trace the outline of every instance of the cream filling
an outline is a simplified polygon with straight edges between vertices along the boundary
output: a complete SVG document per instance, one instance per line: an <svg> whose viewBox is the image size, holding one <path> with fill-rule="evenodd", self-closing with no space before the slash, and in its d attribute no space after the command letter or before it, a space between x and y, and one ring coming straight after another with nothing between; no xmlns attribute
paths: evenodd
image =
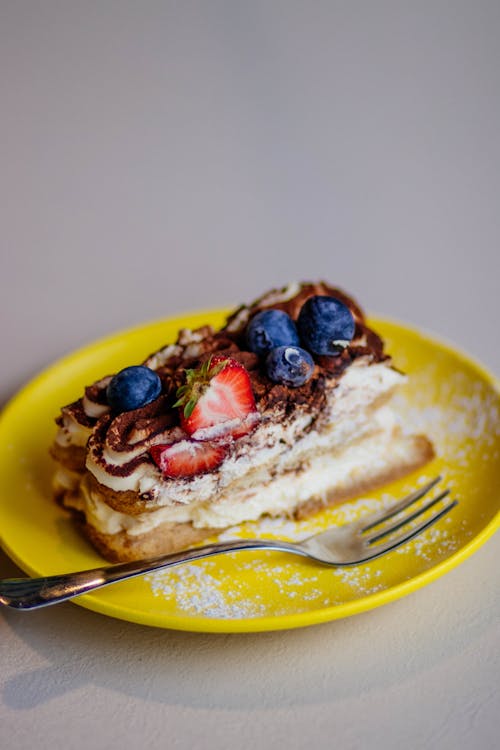
<svg viewBox="0 0 500 750"><path fill-rule="evenodd" d="M64 467L60 467L55 471L52 481L54 489L58 491L60 490L64 492L74 492L78 491L79 485L82 477L80 473L71 470Z"/></svg>
<svg viewBox="0 0 500 750"><path fill-rule="evenodd" d="M101 484L115 491L134 491L140 494L149 493L154 499L155 506L189 504L194 496L201 502L211 500L227 487L240 480L249 472L272 463L282 470L282 463L298 462L305 456L319 449L335 449L365 432L367 428L367 417L365 412L374 401L391 391L406 378L385 363L379 363L368 366L361 360L357 360L344 374L337 385L330 393L326 409L321 416L322 425L321 430L306 431L310 425L312 417L306 412L299 413L298 417L287 424L262 421L253 432L249 441L245 443L245 450L237 451L222 464L218 471L194 477L190 482L170 480L164 482L157 468L150 463L143 463L128 476L115 476L107 471L107 466L116 466L131 458L131 454L121 454L118 460L115 452L106 446L103 453L104 464L100 463L90 451L87 457L87 468Z"/></svg>
<svg viewBox="0 0 500 750"><path fill-rule="evenodd" d="M69 498L70 504L85 512L88 522L101 533L113 535L124 531L132 537L153 531L163 523L192 523L194 527L219 529L233 526L246 521L254 521L264 515L273 516L292 513L300 504L312 498L325 499L331 491L339 492L371 477L379 475L394 464L405 460L408 443L395 437L394 417L387 407L378 414L379 430L339 451L321 453L311 458L303 468L286 472L263 484L258 472L252 475L252 483L242 491L223 494L216 500L194 503L182 506L166 506L154 511L132 516L112 510L83 480L80 498Z"/></svg>
<svg viewBox="0 0 500 750"><path fill-rule="evenodd" d="M99 418L109 411L109 406L107 405L99 404L91 400L85 395L82 400L82 405L87 416L95 419Z"/></svg>
<svg viewBox="0 0 500 750"><path fill-rule="evenodd" d="M72 446L79 447L85 447L93 429L82 425L71 415L64 413L63 416L63 422L56 434L55 440L56 444L64 448L67 448Z"/></svg>

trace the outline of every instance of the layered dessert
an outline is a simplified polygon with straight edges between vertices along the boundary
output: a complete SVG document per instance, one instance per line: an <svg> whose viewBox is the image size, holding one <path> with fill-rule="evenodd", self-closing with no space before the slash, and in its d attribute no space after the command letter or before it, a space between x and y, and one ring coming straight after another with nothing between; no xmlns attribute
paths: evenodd
<svg viewBox="0 0 500 750"><path fill-rule="evenodd" d="M236 309L218 331L208 325L195 330L180 329L177 340L149 356L146 361L105 377L86 388L81 398L61 410L56 438L51 451L57 463L54 484L56 500L74 513L88 539L109 561L129 560L178 551L238 524L268 516L283 516L300 519L369 491L419 468L433 457L433 448L426 436L410 434L402 429L388 402L407 377L394 367L380 337L369 326L359 305L341 290L322 282L296 284L267 293L253 303Z"/></svg>

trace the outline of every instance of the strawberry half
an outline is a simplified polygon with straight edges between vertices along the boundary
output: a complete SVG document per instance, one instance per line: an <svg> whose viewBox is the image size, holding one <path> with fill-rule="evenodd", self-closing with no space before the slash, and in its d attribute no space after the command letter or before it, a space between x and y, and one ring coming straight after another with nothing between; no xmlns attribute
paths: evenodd
<svg viewBox="0 0 500 750"><path fill-rule="evenodd" d="M223 445L209 442L200 442L189 439L166 445L155 445L150 448L150 454L165 478L178 478L189 477L208 472L218 467L222 462L226 453L226 449Z"/></svg>
<svg viewBox="0 0 500 750"><path fill-rule="evenodd" d="M186 432L198 440L219 439L229 437L239 437L249 432L259 419L249 375L245 367L232 358L221 355L211 356L199 369L186 371L186 384L179 388L177 394L178 400L175 405L181 407L180 416L181 425Z"/></svg>

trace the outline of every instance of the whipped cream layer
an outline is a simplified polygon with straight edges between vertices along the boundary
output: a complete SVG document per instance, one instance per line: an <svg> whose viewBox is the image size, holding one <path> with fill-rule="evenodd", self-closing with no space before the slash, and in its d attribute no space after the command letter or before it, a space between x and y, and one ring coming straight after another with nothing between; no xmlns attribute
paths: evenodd
<svg viewBox="0 0 500 750"><path fill-rule="evenodd" d="M298 506L313 498L326 501L328 494L333 490L341 493L343 489L370 476L370 472L382 473L387 463L389 450L394 461L394 451L400 451L403 461L406 448L404 441L395 440L395 421L391 410L385 407L377 413L371 423L372 431L360 439L341 447L325 449L320 440L316 440L308 460L295 467L289 465L273 476L256 470L252 472L252 481L245 487L240 487L237 492L221 493L216 502L199 498L189 504L181 505L168 505L159 509L133 516L112 509L102 499L101 495L90 482L83 481L79 495L73 495L69 504L76 509L85 513L87 521L102 534L117 534L125 531L130 537L148 533L165 523L190 523L196 528L221 529L237 525L245 521L253 521L263 516L292 515Z"/></svg>

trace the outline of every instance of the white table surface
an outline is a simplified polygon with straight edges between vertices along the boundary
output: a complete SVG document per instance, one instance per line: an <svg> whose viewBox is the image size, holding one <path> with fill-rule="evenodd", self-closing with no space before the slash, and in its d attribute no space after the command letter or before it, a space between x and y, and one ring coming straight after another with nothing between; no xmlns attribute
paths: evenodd
<svg viewBox="0 0 500 750"><path fill-rule="evenodd" d="M2 272L0 276L1 403L52 360L108 332L182 311L233 305L292 279L327 279L351 291L369 311L407 321L447 338L499 374L500 112L500 3L480 1L253 2L3 1L0 5L0 196ZM496 536L462 565L428 587L386 606L349 619L292 631L242 635L204 635L153 629L101 616L71 604L32 613L0 612L0 719L2 748L291 748L494 748L499 747L500 683L500 536ZM0 552L1 576L20 573Z"/></svg>

